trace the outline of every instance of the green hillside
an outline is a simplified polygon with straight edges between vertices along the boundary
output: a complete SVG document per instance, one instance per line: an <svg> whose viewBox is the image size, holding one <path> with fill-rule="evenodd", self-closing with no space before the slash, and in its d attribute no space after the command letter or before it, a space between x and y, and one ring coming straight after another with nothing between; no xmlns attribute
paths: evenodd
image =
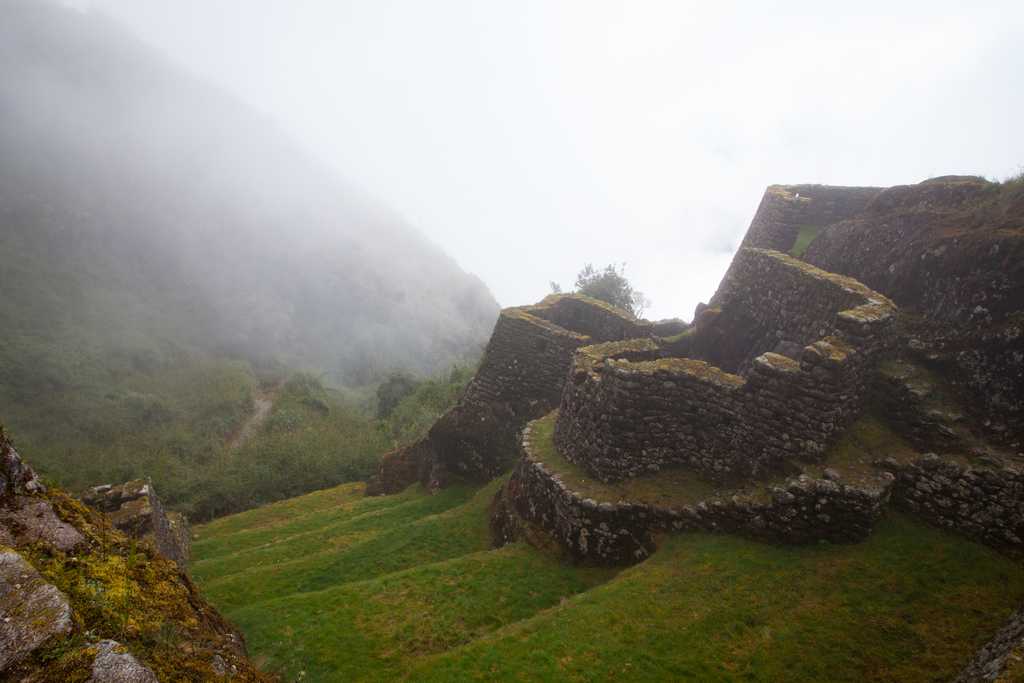
<svg viewBox="0 0 1024 683"><path fill-rule="evenodd" d="M345 485L220 519L198 528L192 573L206 596L244 631L256 662L292 681L407 680L695 680L898 681L949 680L1024 596L1024 568L993 551L899 515L890 515L866 543L847 546L777 547L726 536L692 534L669 537L650 561L626 570L571 567L553 555L522 544L491 550L488 531L489 504L499 481L478 489L452 488L432 496L414 488L389 497L364 498L361 484Z"/></svg>

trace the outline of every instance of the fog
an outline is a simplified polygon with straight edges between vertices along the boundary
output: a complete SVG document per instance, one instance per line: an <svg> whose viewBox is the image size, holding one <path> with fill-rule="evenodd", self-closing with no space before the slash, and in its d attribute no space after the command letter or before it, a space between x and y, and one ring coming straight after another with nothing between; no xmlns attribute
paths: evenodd
<svg viewBox="0 0 1024 683"><path fill-rule="evenodd" d="M325 373L333 383L364 384L395 367L429 374L478 357L498 311L488 289L395 212L352 185L298 145L288 131L212 85L192 78L101 13L78 13L41 0L1 0L0 5L0 246L5 258L0 268L0 315L11 335L0 350L0 385L37 391L40 384L59 390L93 381L82 374L120 371L122 357L133 367L175 362L176 353L200 351Z"/></svg>
<svg viewBox="0 0 1024 683"><path fill-rule="evenodd" d="M533 301L546 293L550 279L569 287L583 263L627 262L627 276L653 301L650 317L690 316L695 304L711 295L767 184L808 182L881 185L912 183L939 174L968 173L1000 178L1015 172L1024 159L1022 135L1024 7L1020 2L812 3L690 3L673 0L523 0L512 2L469 0L301 0L96 0L86 5L110 15L192 72L235 93L274 119L310 151L402 216L488 284L503 306Z"/></svg>

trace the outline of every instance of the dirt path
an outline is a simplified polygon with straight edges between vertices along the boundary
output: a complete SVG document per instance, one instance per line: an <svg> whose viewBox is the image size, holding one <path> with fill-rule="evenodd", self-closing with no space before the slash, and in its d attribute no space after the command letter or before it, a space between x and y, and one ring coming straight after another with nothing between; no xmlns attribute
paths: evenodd
<svg viewBox="0 0 1024 683"><path fill-rule="evenodd" d="M259 428L269 415L280 384L266 391L258 393L254 399L254 412L228 440L227 448L231 450L239 448L245 444Z"/></svg>

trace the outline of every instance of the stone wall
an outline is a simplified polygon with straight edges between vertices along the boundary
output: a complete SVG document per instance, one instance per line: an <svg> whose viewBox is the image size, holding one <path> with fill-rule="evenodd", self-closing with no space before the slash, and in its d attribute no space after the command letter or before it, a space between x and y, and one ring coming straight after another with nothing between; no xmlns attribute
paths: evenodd
<svg viewBox="0 0 1024 683"><path fill-rule="evenodd" d="M976 415L991 423L993 435L1003 434L1007 443L1024 443L1024 182L999 184L972 177L936 178L916 185L892 187L879 194L862 213L830 227L811 244L803 258L817 266L853 277L894 299L901 308L920 316L922 324L914 332L916 341L926 346L929 354L949 368L945 373L973 395Z"/></svg>
<svg viewBox="0 0 1024 683"><path fill-rule="evenodd" d="M892 498L895 504L926 519L935 525L957 531L973 539L999 548L1020 551L1024 550L1024 466L995 460L985 463L969 464L927 453L923 458L903 466L889 460L882 463L897 476Z"/></svg>
<svg viewBox="0 0 1024 683"><path fill-rule="evenodd" d="M1024 672L1024 622L1024 607L1014 613L1003 628L987 643L979 650L969 664L959 674L954 683L981 683L1001 680L1006 681L1019 680Z"/></svg>
<svg viewBox="0 0 1024 683"><path fill-rule="evenodd" d="M755 247L787 252L792 248L801 229L805 227L823 227L850 218L863 210L882 188L814 185L772 185L767 188L740 247Z"/></svg>
<svg viewBox="0 0 1024 683"><path fill-rule="evenodd" d="M799 349L816 340L835 333L838 325L848 318L855 318L859 307L869 316L882 309L896 310L891 300L853 279L825 271L778 252L754 248L742 248L715 295L715 306L703 315L714 321L697 325L694 342L701 359L728 371L743 374L755 358L765 352L777 350L780 345L791 345ZM723 336L743 340L742 346L728 346L723 343ZM700 337L713 335L712 344L703 344Z"/></svg>
<svg viewBox="0 0 1024 683"><path fill-rule="evenodd" d="M738 262L725 306L756 304L761 327L806 343L809 336L826 335L800 350L799 361L771 352L757 355L744 378L693 358L663 358L655 341L583 347L575 356L571 378L564 390L554 440L562 454L604 482L643 475L667 466L690 466L717 480L762 476L783 469L788 460L818 460L832 440L858 415L875 358L886 346L895 309L889 301L858 284L814 269L775 252L747 248Z"/></svg>
<svg viewBox="0 0 1024 683"><path fill-rule="evenodd" d="M725 495L676 509L626 502L600 502L583 497L567 488L558 475L552 473L537 456L529 427L524 432L522 443L523 456L496 500L492 513L492 528L495 543L499 545L515 540L524 523L535 525L547 531L575 560L600 564L627 564L643 561L654 549L654 534L661 532L696 530L734 533L758 539L791 543L807 543L825 540L835 542L856 542L864 539L880 516L889 494L888 484L874 488L850 486L833 481L802 476L792 478L780 486L770 487L763 496Z"/></svg>
<svg viewBox="0 0 1024 683"><path fill-rule="evenodd" d="M504 309L500 315L477 372L459 403L433 425L424 439L384 456L376 476L370 481L367 491L370 495L394 493L418 481L432 488L443 487L454 477L472 480L487 480L511 468L517 455L519 430L529 421L547 413L558 405L575 349L595 342L651 335L652 324L636 320L623 311L590 297L563 294L549 296L537 305Z"/></svg>

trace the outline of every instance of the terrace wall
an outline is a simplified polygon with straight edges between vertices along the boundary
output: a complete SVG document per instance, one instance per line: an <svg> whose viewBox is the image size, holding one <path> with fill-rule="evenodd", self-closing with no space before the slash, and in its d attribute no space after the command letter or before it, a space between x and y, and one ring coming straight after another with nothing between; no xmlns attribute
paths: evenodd
<svg viewBox="0 0 1024 683"><path fill-rule="evenodd" d="M575 349L595 342L650 335L652 326L600 301L580 295L551 295L537 305L505 309L501 312L478 371L458 404L438 419L424 438L413 444L384 455L376 475L368 485L367 492L371 495L394 493L418 481L432 488L444 487L452 477L486 481L511 467L518 451L518 434L526 422L545 414L558 405Z"/></svg>
<svg viewBox="0 0 1024 683"><path fill-rule="evenodd" d="M758 341L744 377L692 358L659 358L656 348L635 349L613 344L581 349L575 356L570 383L565 388L555 432L556 445L564 456L606 482L633 477L668 466L687 465L719 480L761 476L779 469L790 459L817 460L835 436L858 415L876 356L887 347L895 307L886 299L852 280L829 274L778 253L746 248L734 266L733 281L728 284L722 316L730 315L731 307L744 307L744 314L758 321L761 338L792 338L804 343L817 336L825 337L803 347L798 361L772 352L760 353L766 342ZM694 337L699 340L703 332L700 322Z"/></svg>
<svg viewBox="0 0 1024 683"><path fill-rule="evenodd" d="M874 489L860 488L833 481L802 476L792 478L762 499L724 496L677 509L627 502L599 502L583 497L566 487L558 476L549 471L535 453L528 426L523 435L522 456L510 479L496 497L492 510L491 523L495 544L502 545L528 535L527 526L536 525L549 534L577 561L599 564L629 564L643 561L654 549L654 533L694 530L734 533L758 539L791 543L809 543L824 540L835 542L854 542L864 540L881 514L889 494L889 484Z"/></svg>

